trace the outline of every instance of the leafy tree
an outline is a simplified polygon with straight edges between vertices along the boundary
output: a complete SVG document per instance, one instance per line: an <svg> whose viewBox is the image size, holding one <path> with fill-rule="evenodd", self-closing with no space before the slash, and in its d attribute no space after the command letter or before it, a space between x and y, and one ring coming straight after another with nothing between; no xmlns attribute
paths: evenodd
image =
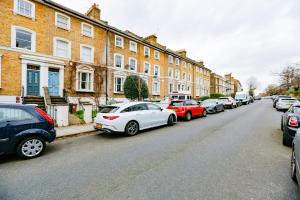
<svg viewBox="0 0 300 200"><path fill-rule="evenodd" d="M128 75L124 83L124 94L126 97L127 98L132 100L136 99L141 100L145 98L148 98L148 87L145 81L140 77L136 75L130 75L129 77Z"/></svg>

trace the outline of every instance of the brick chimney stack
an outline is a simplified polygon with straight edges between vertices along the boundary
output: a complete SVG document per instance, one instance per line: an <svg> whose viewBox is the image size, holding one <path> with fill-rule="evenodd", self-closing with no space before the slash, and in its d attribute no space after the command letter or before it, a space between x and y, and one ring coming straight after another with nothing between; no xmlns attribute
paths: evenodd
<svg viewBox="0 0 300 200"><path fill-rule="evenodd" d="M91 7L86 14L87 16L91 18L96 20L100 20L101 18L101 10L99 9L99 5L95 3L91 6Z"/></svg>

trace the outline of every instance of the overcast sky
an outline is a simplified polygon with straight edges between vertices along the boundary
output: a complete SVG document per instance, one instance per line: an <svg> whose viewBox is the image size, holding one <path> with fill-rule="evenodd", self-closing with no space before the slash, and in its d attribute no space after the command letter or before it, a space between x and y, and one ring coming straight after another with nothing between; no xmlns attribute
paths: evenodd
<svg viewBox="0 0 300 200"><path fill-rule="evenodd" d="M286 65L290 63L300 62L300 0L194 0L90 0L54 0L57 2L84 14L93 3L99 4L102 11L102 19L108 21L109 24L123 30L129 30L141 36L146 36L155 33L158 37L158 42L173 50L185 48L190 58L197 60L202 59L207 67L221 75L231 72L238 80L239 78L245 88L247 79L252 76L257 78L260 83L260 90L263 90L268 84L277 82L272 73L279 71Z"/></svg>

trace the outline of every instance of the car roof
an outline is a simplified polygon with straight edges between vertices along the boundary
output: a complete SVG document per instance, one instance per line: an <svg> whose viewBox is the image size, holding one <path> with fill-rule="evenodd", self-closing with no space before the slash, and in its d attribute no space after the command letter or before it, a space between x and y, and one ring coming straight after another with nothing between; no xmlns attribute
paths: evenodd
<svg viewBox="0 0 300 200"><path fill-rule="evenodd" d="M293 106L294 107L300 107L300 102L296 102L298 103L294 103Z"/></svg>
<svg viewBox="0 0 300 200"><path fill-rule="evenodd" d="M123 108L136 105L143 103L148 104L153 103L151 102L129 102L125 103L120 103L109 105L107 106L112 106L116 107Z"/></svg>
<svg viewBox="0 0 300 200"><path fill-rule="evenodd" d="M0 103L0 107L4 107L17 108L29 108L36 107L36 105L34 104L26 104L12 103Z"/></svg>

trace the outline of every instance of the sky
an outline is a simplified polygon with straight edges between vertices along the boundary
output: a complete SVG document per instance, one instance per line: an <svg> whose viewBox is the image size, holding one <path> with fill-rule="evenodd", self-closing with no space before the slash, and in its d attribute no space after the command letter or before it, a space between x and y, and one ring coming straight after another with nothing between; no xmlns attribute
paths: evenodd
<svg viewBox="0 0 300 200"><path fill-rule="evenodd" d="M55 0L56 2L82 13L85 13L93 3L99 4L102 19L108 21L109 24L122 30L129 30L139 35L144 37L155 33L158 38L158 42L173 50L186 49L189 57L195 60L203 60L206 66L215 72L221 75L232 72L234 77L240 80L244 88L247 89L247 80L251 77L255 77L259 83L258 92L263 91L268 84L277 83L278 81L274 73L281 71L287 64L300 63L300 0L294 0L208 0L104 0Z"/></svg>

